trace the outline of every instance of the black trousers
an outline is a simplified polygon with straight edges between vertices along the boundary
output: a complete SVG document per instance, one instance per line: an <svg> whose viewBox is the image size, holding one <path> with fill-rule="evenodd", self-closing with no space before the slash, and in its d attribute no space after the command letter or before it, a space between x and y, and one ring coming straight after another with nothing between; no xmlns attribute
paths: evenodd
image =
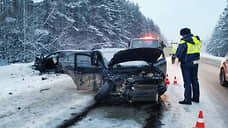
<svg viewBox="0 0 228 128"><path fill-rule="evenodd" d="M191 102L191 98L193 98L195 100L199 100L200 92L198 78L198 64L194 64L191 62L189 63L181 64L181 68L184 81L184 86L185 90L184 95L186 103L187 102ZM193 92L193 97L192 95Z"/></svg>

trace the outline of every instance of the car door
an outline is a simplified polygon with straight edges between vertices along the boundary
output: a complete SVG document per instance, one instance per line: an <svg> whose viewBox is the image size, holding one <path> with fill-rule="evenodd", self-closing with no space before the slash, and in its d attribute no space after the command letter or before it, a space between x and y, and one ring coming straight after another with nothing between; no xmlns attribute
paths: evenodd
<svg viewBox="0 0 228 128"><path fill-rule="evenodd" d="M61 52L59 56L59 64L60 66L63 71L63 72L67 73L69 71L73 71L75 66L74 57L75 59L75 52L73 51L64 51L66 52Z"/></svg>
<svg viewBox="0 0 228 128"><path fill-rule="evenodd" d="M53 53L49 55L45 58L45 68L48 70L52 70L56 69L57 66L59 62L59 52L54 52L56 53Z"/></svg>
<svg viewBox="0 0 228 128"><path fill-rule="evenodd" d="M92 52L83 52L81 53L76 53L75 56L75 64L74 75L73 79L76 85L78 90L82 90L95 91L99 89L103 82L103 78L102 71L103 67L101 63L97 64L98 65L92 64Z"/></svg>

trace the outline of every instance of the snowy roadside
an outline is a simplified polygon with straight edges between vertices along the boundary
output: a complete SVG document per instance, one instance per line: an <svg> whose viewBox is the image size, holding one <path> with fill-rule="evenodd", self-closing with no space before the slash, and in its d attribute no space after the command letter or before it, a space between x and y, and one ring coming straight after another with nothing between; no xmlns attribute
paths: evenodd
<svg viewBox="0 0 228 128"><path fill-rule="evenodd" d="M224 58L225 57L220 57L214 56L210 54L205 52L201 52L200 55L200 61L204 63L214 65L218 67L220 66L221 62ZM172 52L172 49L170 48L165 48L164 51L165 51L165 55L167 58L167 60Z"/></svg>
<svg viewBox="0 0 228 128"><path fill-rule="evenodd" d="M183 80L182 78L180 66L176 64L171 64L170 59L171 61L171 58L167 58L168 63L168 67L167 72L169 76L169 79L172 84L175 75L177 77L178 85L168 85L168 89L164 96L162 96L162 98L165 103L165 110L163 114L163 118L161 121L163 125L162 128L171 128L169 127L178 128L184 128L193 127L195 126L198 119L198 114L201 109L204 113L204 121L207 128L216 128L214 127L220 128L224 128L226 127L224 123L222 118L218 113L216 109L216 104L213 104L209 97L210 93L209 95L205 88L202 88L206 86L201 86L201 102L199 103L194 103L193 101L193 104L189 106L187 105L181 105L177 102L184 99L184 93ZM206 84L202 82L201 82L200 84Z"/></svg>
<svg viewBox="0 0 228 128"><path fill-rule="evenodd" d="M61 74L51 74L39 75L39 72L35 71L31 69L31 63L27 64L14 64L0 67L0 85L1 89L0 98L0 127L9 128L44 128L48 127L50 128L55 127L61 125L65 119L69 119L71 116L76 115L80 113L90 106L94 104L93 98L93 94L88 94L81 92L77 92L74 84L72 80L69 76Z"/></svg>
<svg viewBox="0 0 228 128"><path fill-rule="evenodd" d="M200 57L201 62L208 64L210 64L214 65L218 67L220 66L221 62L224 58L225 57L219 57L211 55L207 53L201 53L201 59Z"/></svg>

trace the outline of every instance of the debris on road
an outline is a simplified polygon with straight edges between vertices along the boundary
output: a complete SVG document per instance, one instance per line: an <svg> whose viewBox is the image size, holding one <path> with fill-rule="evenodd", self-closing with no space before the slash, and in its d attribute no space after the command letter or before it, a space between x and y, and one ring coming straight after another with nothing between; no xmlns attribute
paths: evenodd
<svg viewBox="0 0 228 128"><path fill-rule="evenodd" d="M47 80L49 78L45 77L42 77L42 80Z"/></svg>
<svg viewBox="0 0 228 128"><path fill-rule="evenodd" d="M50 89L51 88L44 88L46 89L41 89L40 92L41 93L44 91L46 91Z"/></svg>

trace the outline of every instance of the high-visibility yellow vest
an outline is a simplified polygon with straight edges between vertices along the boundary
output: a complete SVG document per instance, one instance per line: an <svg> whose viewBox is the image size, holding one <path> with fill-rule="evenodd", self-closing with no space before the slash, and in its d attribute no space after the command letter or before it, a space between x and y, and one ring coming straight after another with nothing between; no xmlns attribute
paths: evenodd
<svg viewBox="0 0 228 128"><path fill-rule="evenodd" d="M195 44L190 43L183 40L181 40L179 44L187 43L187 54L189 54L200 53L201 43L196 37L192 37L193 40Z"/></svg>
<svg viewBox="0 0 228 128"><path fill-rule="evenodd" d="M177 50L177 48L178 47L174 46L172 48L172 53L175 54Z"/></svg>

